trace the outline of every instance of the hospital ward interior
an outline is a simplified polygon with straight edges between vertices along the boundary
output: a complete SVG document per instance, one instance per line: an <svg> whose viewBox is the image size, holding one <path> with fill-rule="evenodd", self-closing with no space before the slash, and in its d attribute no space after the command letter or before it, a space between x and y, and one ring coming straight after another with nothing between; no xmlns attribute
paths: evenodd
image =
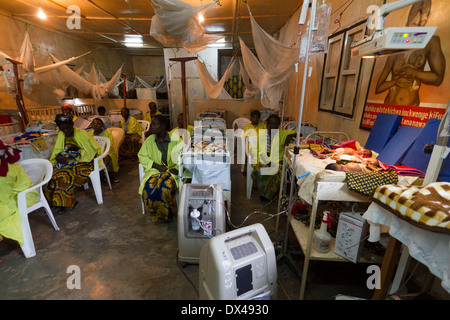
<svg viewBox="0 0 450 320"><path fill-rule="evenodd" d="M13 0L0 2L0 209L0 300L174 300L192 302L199 300L286 300L450 300L450 53L450 8L447 0L115 0Z"/></svg>

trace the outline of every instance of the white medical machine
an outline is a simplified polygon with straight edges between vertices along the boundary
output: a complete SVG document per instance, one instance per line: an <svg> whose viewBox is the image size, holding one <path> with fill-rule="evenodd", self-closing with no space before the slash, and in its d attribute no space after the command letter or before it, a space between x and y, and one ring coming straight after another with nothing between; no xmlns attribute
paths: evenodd
<svg viewBox="0 0 450 320"><path fill-rule="evenodd" d="M277 272L275 250L272 242L262 224L257 223L252 225L240 228L211 238L201 251L199 267L199 300L266 300L276 296L277 288Z"/></svg>
<svg viewBox="0 0 450 320"><path fill-rule="evenodd" d="M178 250L179 248L178 258L180 263L198 264L201 249L207 242L211 238L226 232L226 217L223 190L221 186L216 184L191 184L187 183L183 184L180 197L178 215Z"/></svg>

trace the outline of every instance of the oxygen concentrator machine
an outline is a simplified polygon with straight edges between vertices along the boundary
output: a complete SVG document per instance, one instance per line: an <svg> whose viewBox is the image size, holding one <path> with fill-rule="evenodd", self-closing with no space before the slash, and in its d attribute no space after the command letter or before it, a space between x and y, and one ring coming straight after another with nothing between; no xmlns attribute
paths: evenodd
<svg viewBox="0 0 450 320"><path fill-rule="evenodd" d="M276 297L277 289L277 271L275 251L273 244L262 224L258 223L234 230L210 239L201 251L199 266L199 300L267 300L271 297Z"/></svg>
<svg viewBox="0 0 450 320"><path fill-rule="evenodd" d="M190 184L186 183L182 187L180 199L180 204L178 212L178 247L179 249L178 258L181 263L185 263L198 264L201 249L207 242L211 238L215 236L226 232L225 211L225 206L222 186L215 184Z"/></svg>

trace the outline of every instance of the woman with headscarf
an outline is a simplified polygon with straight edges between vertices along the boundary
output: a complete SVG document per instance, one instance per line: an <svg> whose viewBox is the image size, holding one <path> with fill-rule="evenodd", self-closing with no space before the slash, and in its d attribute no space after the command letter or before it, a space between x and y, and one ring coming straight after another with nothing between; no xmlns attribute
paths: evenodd
<svg viewBox="0 0 450 320"><path fill-rule="evenodd" d="M53 175L49 183L45 186L44 191L49 202L61 214L71 211L76 204L76 200L75 189L84 185L89 179L89 175L94 169L93 161L96 156L102 153L100 146L93 137L86 132L73 126L72 117L64 114L57 114L55 122L60 131L57 136L53 152L49 160L54 164Z"/></svg>
<svg viewBox="0 0 450 320"><path fill-rule="evenodd" d="M69 115L73 116L72 117L72 121L73 119L74 123L77 118L76 114L75 116L73 110L73 106L67 103L66 103L61 106L61 110L62 114Z"/></svg>
<svg viewBox="0 0 450 320"><path fill-rule="evenodd" d="M267 129L259 130L258 141L258 148L252 148L253 158L258 160L252 173L252 177L256 182L256 183L261 200L271 200L275 197L280 185L281 177L282 162L286 145L296 136L296 131L290 130L283 130L279 129L281 121L278 115L274 114L266 119Z"/></svg>
<svg viewBox="0 0 450 320"><path fill-rule="evenodd" d="M93 136L100 136L109 138L110 142L110 149L108 154L103 160L106 166L112 168L109 174L111 179L113 183L117 183L120 181L115 178L115 174L119 171L118 155L114 147L114 138L111 132L104 128L105 125L102 118L94 118L91 123L93 130L89 131L88 133Z"/></svg>
<svg viewBox="0 0 450 320"><path fill-rule="evenodd" d="M125 132L125 136L119 150L119 154L124 157L134 159L139 151L141 145L142 133L143 129L138 121L132 116L131 116L128 108L125 107L121 109L121 115L120 126Z"/></svg>
<svg viewBox="0 0 450 320"><path fill-rule="evenodd" d="M33 186L32 182L22 167L16 162L20 160L20 150L4 144L0 139L0 241L5 237L17 241L20 245L24 245L24 240L21 227L20 215L18 207L17 194ZM38 194L35 190L27 194L27 205L33 205L36 201Z"/></svg>
<svg viewBox="0 0 450 320"><path fill-rule="evenodd" d="M145 203L149 210L151 219L154 222L160 221L169 222L172 217L171 209L173 197L178 187L178 166L177 161L178 155L185 146L184 142L179 135L175 133L169 134L167 129L169 128L167 119L163 115L158 115L152 118L151 135L147 138L138 154L139 160L144 169L145 173L144 177L139 189L139 194L141 194Z"/></svg>

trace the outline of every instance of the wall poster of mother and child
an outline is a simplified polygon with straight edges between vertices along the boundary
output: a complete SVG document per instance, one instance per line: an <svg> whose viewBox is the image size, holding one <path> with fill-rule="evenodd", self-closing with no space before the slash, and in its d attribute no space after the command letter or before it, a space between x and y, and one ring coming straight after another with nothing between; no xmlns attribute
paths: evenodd
<svg viewBox="0 0 450 320"><path fill-rule="evenodd" d="M450 56L450 21L449 17L450 11L448 0L425 0L391 13L387 16L385 27L414 26L437 26L436 32L425 48L375 59L372 75L365 106L361 121L360 128L370 130L378 113L387 113L402 115L402 125L421 127L425 126L429 118L442 119L450 99L450 80L448 76L450 65L446 63Z"/></svg>

